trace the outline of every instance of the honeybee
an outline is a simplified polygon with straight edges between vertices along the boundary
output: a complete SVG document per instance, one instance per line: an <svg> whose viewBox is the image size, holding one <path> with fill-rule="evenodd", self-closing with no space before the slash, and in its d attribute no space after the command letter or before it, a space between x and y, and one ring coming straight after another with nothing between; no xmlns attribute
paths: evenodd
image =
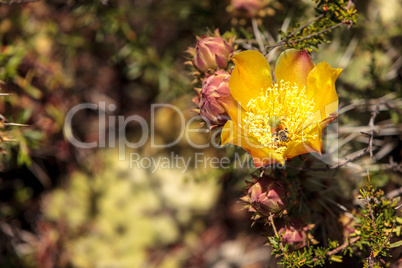
<svg viewBox="0 0 402 268"><path fill-rule="evenodd" d="M282 130L278 130L278 131L273 133L272 136L273 139L274 137L274 142L276 145L278 141L283 142L287 142L291 140L289 136L288 135L290 134L287 128L286 128Z"/></svg>

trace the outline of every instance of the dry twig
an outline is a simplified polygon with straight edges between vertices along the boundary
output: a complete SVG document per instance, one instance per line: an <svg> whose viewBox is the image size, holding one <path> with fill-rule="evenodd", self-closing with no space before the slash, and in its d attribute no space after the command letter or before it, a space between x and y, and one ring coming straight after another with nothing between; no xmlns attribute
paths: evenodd
<svg viewBox="0 0 402 268"><path fill-rule="evenodd" d="M281 42L275 45L271 46L268 46L265 48L269 49L284 45L295 43L306 40L324 33L328 31L332 30L344 24L348 24L344 22L341 22L337 24L320 31L302 38L301 38L294 40L289 41Z"/></svg>
<svg viewBox="0 0 402 268"><path fill-rule="evenodd" d="M37 2L40 0L13 0L9 1L0 1L0 5L14 5L23 4L35 2Z"/></svg>

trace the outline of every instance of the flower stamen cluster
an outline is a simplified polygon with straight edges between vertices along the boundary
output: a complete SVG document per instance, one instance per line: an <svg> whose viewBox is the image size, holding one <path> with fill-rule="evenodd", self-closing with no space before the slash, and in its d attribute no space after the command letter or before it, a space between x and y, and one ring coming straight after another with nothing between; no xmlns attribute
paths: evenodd
<svg viewBox="0 0 402 268"><path fill-rule="evenodd" d="M303 142L309 139L313 139L317 138L317 133L308 134L317 122L313 122L313 111L315 104L313 99L309 100L306 93L305 88L299 89L297 85L283 80L262 92L256 99L251 99L247 105L248 110L244 119L244 125L249 135L257 140L263 146L270 148L274 148L277 153L282 153L286 150L287 145L290 141ZM272 123L272 119L276 119L277 125ZM278 132L280 137L278 139Z"/></svg>

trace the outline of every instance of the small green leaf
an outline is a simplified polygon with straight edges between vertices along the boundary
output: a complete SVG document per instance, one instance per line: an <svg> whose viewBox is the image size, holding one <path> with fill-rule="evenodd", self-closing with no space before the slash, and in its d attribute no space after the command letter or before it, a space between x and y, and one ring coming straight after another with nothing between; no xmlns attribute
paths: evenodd
<svg viewBox="0 0 402 268"><path fill-rule="evenodd" d="M398 226L396 227L394 232L395 232L397 236L400 236L401 232L401 226Z"/></svg>
<svg viewBox="0 0 402 268"><path fill-rule="evenodd" d="M395 248L401 246L402 246L402 240L391 244L390 245L389 247L391 248Z"/></svg>
<svg viewBox="0 0 402 268"><path fill-rule="evenodd" d="M331 260L337 262L342 262L342 256L334 255L330 257Z"/></svg>

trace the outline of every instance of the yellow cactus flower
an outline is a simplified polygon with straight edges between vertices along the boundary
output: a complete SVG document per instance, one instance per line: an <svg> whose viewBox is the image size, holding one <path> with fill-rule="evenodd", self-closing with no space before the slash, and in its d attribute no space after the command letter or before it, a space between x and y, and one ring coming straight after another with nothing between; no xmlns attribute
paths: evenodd
<svg viewBox="0 0 402 268"><path fill-rule="evenodd" d="M314 152L321 153L322 149L322 130L337 116L338 98L335 88L335 81L343 69L333 69L324 61L315 66L307 52L290 49L285 51L279 56L275 71L276 84L272 81L269 63L260 52L250 50L239 53L232 58L235 66L229 81L229 87L233 98L237 101L237 105L226 105L226 109L231 119L223 127L221 135L222 145L229 143L240 146L252 155L255 167L260 167L275 163L283 163L289 159L301 154Z"/></svg>

